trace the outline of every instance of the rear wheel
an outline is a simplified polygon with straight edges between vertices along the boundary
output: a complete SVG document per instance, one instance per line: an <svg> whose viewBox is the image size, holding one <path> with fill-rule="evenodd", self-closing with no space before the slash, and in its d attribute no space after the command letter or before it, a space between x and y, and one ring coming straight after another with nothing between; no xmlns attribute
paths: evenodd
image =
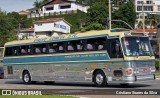
<svg viewBox="0 0 160 98"><path fill-rule="evenodd" d="M31 77L29 72L28 71L24 71L26 72L23 72L22 77L23 83L26 84L30 84L31 82Z"/></svg>
<svg viewBox="0 0 160 98"><path fill-rule="evenodd" d="M107 80L105 75L103 71L98 70L98 71L95 72L93 79L94 84L99 87L103 87L107 85Z"/></svg>

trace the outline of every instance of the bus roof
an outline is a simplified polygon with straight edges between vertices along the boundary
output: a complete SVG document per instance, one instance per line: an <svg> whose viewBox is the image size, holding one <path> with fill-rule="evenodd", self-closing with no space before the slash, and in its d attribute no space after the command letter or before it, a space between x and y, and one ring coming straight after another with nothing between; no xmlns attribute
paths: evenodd
<svg viewBox="0 0 160 98"><path fill-rule="evenodd" d="M94 31L89 31L82 33L70 34L66 34L60 35L56 37L55 36L53 37L37 38L34 38L26 40L19 40L8 42L4 45L7 46L18 45L31 44L41 43L52 42L64 41L71 40L75 40L79 39L92 38L97 37L106 36L110 39L115 38L122 37L124 36L124 32L112 32L109 30L98 30L100 31L92 30Z"/></svg>

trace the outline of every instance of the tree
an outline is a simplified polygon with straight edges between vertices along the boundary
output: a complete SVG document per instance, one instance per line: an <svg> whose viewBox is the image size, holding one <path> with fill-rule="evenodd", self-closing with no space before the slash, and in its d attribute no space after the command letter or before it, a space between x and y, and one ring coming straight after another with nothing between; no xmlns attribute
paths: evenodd
<svg viewBox="0 0 160 98"><path fill-rule="evenodd" d="M102 1L97 2L92 5L88 10L87 17L87 25L92 25L90 24L96 23L100 24L104 27L106 27L107 23L106 18L107 20L108 14L108 5L106 0L102 0Z"/></svg>
<svg viewBox="0 0 160 98"><path fill-rule="evenodd" d="M13 23L11 22L11 18L6 15L8 14L1 12L0 15L0 37L1 35L0 40L0 46L1 46L5 45L3 44L9 41L11 41L15 39L16 39L16 29L14 27Z"/></svg>
<svg viewBox="0 0 160 98"><path fill-rule="evenodd" d="M12 13L8 13L7 15L10 19L10 20L12 23L15 29L19 28L19 24L21 28L28 28L32 26L33 26L33 24L32 20L27 18L27 15L20 15L16 12L10 12Z"/></svg>
<svg viewBox="0 0 160 98"><path fill-rule="evenodd" d="M52 0L43 0L42 3L43 4L45 4L51 1Z"/></svg>
<svg viewBox="0 0 160 98"><path fill-rule="evenodd" d="M40 1L36 0L33 4L34 7L36 8L40 8L42 4L42 1Z"/></svg>
<svg viewBox="0 0 160 98"><path fill-rule="evenodd" d="M134 26L136 18L136 13L134 7L133 1L130 1L125 4L120 5L119 8L120 9L115 10L112 15L112 17L113 15L112 20L116 19L114 20L122 20L126 22L132 26L134 29ZM113 27L120 27L125 28L123 27L128 28L130 29L126 24L118 23L119 22L114 22Z"/></svg>

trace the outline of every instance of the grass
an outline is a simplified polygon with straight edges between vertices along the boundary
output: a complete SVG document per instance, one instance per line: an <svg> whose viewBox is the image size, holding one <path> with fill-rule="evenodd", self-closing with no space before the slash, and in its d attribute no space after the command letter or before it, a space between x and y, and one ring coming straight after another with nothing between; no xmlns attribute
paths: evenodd
<svg viewBox="0 0 160 98"><path fill-rule="evenodd" d="M160 71L156 71L156 76L160 76Z"/></svg>
<svg viewBox="0 0 160 98"><path fill-rule="evenodd" d="M37 95L33 96L35 95L27 96L28 95L20 96L16 95L10 96L2 96L1 94L0 98L77 98L75 97L69 96L55 95L41 95L41 96L39 95L35 96Z"/></svg>

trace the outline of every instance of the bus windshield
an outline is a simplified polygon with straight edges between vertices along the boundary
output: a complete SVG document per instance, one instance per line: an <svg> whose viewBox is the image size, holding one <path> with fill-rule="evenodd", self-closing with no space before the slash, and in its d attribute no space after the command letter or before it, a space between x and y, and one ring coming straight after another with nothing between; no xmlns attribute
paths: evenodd
<svg viewBox="0 0 160 98"><path fill-rule="evenodd" d="M124 37L126 38L122 38L122 42L124 51L124 54L127 56L152 56L153 54L153 52L150 44L149 39L148 37Z"/></svg>

